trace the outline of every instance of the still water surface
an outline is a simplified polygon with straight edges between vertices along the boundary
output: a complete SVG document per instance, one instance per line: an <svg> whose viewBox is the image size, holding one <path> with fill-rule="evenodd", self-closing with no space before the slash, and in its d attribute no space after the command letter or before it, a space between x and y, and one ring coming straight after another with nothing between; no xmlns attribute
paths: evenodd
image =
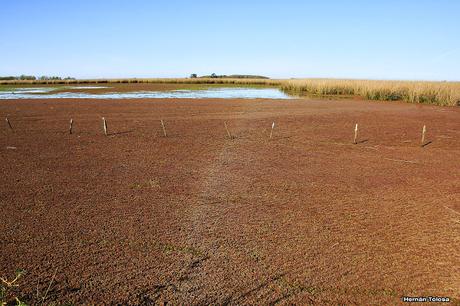
<svg viewBox="0 0 460 306"><path fill-rule="evenodd" d="M234 99L290 99L291 97L280 90L275 88L264 88L260 89L254 88L218 88L198 90L184 90L160 91L117 92L97 94L81 92L64 92L52 93L57 88L17 88L6 91L0 91L0 99L63 99L67 98L92 99L130 99L153 98L179 98L196 99L211 98ZM74 89L86 89L82 86ZM94 87L85 87L88 89L94 89Z"/></svg>

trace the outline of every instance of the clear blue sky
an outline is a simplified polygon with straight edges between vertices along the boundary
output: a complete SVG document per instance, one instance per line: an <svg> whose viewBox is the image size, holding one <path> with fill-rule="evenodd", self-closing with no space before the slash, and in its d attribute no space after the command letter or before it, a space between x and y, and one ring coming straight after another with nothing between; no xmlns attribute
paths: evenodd
<svg viewBox="0 0 460 306"><path fill-rule="evenodd" d="M57 1L33 0L12 1L0 0L0 75L17 75L22 74L72 76L82 78L105 77L182 77L191 74L259 74L274 77L323 77L346 78L460 80L460 0L422 1L302 1L238 0L224 1L132 0L114 1L61 0Z"/></svg>

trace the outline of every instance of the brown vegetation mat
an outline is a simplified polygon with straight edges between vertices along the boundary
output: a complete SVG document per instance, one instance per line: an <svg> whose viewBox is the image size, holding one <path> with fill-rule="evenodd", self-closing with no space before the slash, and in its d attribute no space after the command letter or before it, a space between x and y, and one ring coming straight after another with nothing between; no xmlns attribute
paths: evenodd
<svg viewBox="0 0 460 306"><path fill-rule="evenodd" d="M45 302L142 304L169 302L173 304L269 304L398 304L401 296L437 295L460 298L460 109L361 101L281 100L20 100L0 102L0 117L8 116L15 132L4 124L0 131L0 212L0 276L11 278L18 267L27 271L19 283L16 293L28 303L37 303L57 271ZM427 146L420 148L420 135L423 124L427 126ZM104 137L101 129L101 116L107 119L110 136ZM352 145L354 125L359 122L359 144ZM69 135L67 130L70 117L74 119L74 134ZM168 137L162 137L160 119L164 120ZM235 139L227 139L224 120ZM276 124L272 139L268 140L273 120Z"/></svg>
<svg viewBox="0 0 460 306"><path fill-rule="evenodd" d="M214 84L191 84L169 83L137 83L133 84L125 83L110 83L106 84L81 84L65 86L61 90L58 86L46 85L48 86L58 88L58 90L51 93L62 92L80 92L97 94L101 94L117 92L126 92L149 91L168 91L172 90L195 89L203 89L217 87L215 88L230 87L242 87L241 85L227 84L228 85ZM88 89L84 87L101 87L99 88L92 88ZM80 87L78 88L72 88L74 87ZM250 85L244 85L247 86L252 86Z"/></svg>

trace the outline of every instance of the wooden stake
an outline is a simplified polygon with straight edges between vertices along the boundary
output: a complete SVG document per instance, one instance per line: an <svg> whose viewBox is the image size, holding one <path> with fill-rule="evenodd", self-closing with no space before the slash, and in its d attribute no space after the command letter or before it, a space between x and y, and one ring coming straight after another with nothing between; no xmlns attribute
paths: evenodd
<svg viewBox="0 0 460 306"><path fill-rule="evenodd" d="M422 129L422 133L421 144L422 148L425 142L426 126L425 124Z"/></svg>
<svg viewBox="0 0 460 306"><path fill-rule="evenodd" d="M108 132L107 123L104 117L102 117L103 125L104 134L107 136Z"/></svg>
<svg viewBox="0 0 460 306"><path fill-rule="evenodd" d="M72 134L73 123L73 119L70 119L69 134Z"/></svg>
<svg viewBox="0 0 460 306"><path fill-rule="evenodd" d="M356 123L354 131L354 142L352 143L357 144L358 132L358 124Z"/></svg>
<svg viewBox="0 0 460 306"><path fill-rule="evenodd" d="M167 135L165 127L163 120L161 120L161 123L163 131L164 137L167 137Z"/></svg>
<svg viewBox="0 0 460 306"><path fill-rule="evenodd" d="M13 130L13 128L8 118L6 116L5 120L11 130Z"/></svg>
<svg viewBox="0 0 460 306"><path fill-rule="evenodd" d="M275 121L274 123L273 121L271 130L270 135L270 140L272 138L273 130L275 126Z"/></svg>
<svg viewBox="0 0 460 306"><path fill-rule="evenodd" d="M225 121L224 120L224 125L228 136L231 140L232 138L232 137Z"/></svg>

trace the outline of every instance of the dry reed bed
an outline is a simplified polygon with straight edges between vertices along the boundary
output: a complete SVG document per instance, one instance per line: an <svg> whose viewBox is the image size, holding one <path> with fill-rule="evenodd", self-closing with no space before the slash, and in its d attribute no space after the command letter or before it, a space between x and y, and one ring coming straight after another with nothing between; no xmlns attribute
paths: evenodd
<svg viewBox="0 0 460 306"><path fill-rule="evenodd" d="M10 80L0 81L0 85L31 84L59 84L109 84L132 83L144 83L189 84L230 84L253 85L280 86L283 80L265 79L233 78L141 78L132 78L130 79L91 79L57 80Z"/></svg>
<svg viewBox="0 0 460 306"><path fill-rule="evenodd" d="M460 82L403 81L363 80L329 79L292 79L288 80L272 79L243 79L221 78L157 78L155 79L96 79L74 80L36 80L22 81L18 80L10 81L0 81L0 84L12 85L19 84L84 84L151 83L190 84L224 84L277 86L285 92L300 95L308 95L306 94L325 96L325 95L358 96L371 100L404 101L412 103L416 103L431 104L445 106L460 106Z"/></svg>
<svg viewBox="0 0 460 306"><path fill-rule="evenodd" d="M413 103L436 104L434 105L453 106L460 105L460 82L438 82L416 81L389 81L367 80L351 80L329 79L304 79L302 80L289 80L282 82L281 87L284 91L300 94L329 95L345 95L360 96L370 100L386 100L395 101L399 100Z"/></svg>

